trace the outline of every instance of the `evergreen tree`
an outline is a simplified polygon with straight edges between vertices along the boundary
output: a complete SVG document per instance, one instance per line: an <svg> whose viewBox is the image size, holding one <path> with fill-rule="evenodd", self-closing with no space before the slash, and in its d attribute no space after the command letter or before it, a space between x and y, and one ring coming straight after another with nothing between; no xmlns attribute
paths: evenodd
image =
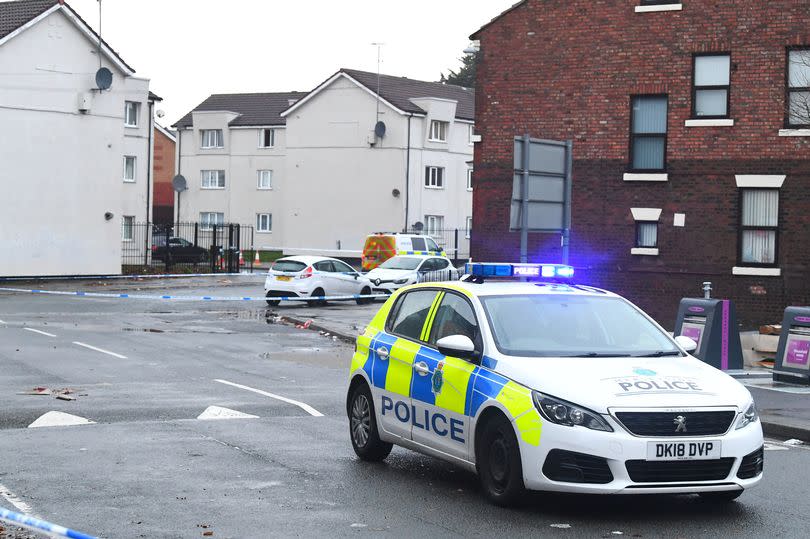
<svg viewBox="0 0 810 539"><path fill-rule="evenodd" d="M476 75L476 70L479 59L480 52L478 53L468 54L461 58L462 66L456 71L450 69L448 75L442 74L439 82L448 84L472 88L475 87Z"/></svg>

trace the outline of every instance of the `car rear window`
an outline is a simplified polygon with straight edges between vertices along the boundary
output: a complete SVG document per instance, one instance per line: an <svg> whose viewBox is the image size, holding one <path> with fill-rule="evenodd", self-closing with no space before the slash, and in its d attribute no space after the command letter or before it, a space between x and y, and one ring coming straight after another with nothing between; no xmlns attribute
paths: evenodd
<svg viewBox="0 0 810 539"><path fill-rule="evenodd" d="M272 269L273 271L288 272L299 272L305 269L307 266L305 263L297 261L289 260L278 260L273 264Z"/></svg>

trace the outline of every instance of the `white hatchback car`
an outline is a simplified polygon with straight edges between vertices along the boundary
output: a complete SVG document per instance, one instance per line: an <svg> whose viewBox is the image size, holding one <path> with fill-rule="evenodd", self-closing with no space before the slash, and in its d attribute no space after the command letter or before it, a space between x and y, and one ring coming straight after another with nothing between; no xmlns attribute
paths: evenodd
<svg viewBox="0 0 810 539"><path fill-rule="evenodd" d="M370 281L343 261L331 258L315 256L294 256L278 259L268 272L265 285L268 306L276 306L281 302L277 298L288 297L292 298L297 297L307 301L311 304L323 304L327 302L321 298L331 296L364 296L372 294ZM369 299L356 297L357 304L369 303Z"/></svg>
<svg viewBox="0 0 810 539"><path fill-rule="evenodd" d="M401 287L420 282L454 280L459 279L459 273L452 265L448 258L440 256L410 255L403 255L390 258L377 267L366 274L373 287L373 292L390 294Z"/></svg>

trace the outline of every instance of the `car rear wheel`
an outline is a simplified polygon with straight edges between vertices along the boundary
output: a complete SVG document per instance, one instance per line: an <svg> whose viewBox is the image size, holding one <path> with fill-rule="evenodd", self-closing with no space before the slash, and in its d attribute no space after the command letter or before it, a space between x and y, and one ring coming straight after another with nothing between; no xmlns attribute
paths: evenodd
<svg viewBox="0 0 810 539"><path fill-rule="evenodd" d="M715 503L729 503L737 499L744 491L742 488L738 490L711 492L703 492L698 494L704 501Z"/></svg>
<svg viewBox="0 0 810 539"><path fill-rule="evenodd" d="M274 299L267 299L266 301L267 305L271 307L275 307L279 305L280 304L280 300ZM266 297L266 298L270 298L273 297L271 292L267 292Z"/></svg>
<svg viewBox="0 0 810 539"><path fill-rule="evenodd" d="M507 506L515 504L524 491L522 467L518 442L511 424L503 415L498 414L491 417L483 427L476 450L476 466L482 488L486 497L493 503L500 506Z"/></svg>
<svg viewBox="0 0 810 539"><path fill-rule="evenodd" d="M390 453L392 449L392 444L380 440L376 422L372 396L367 385L363 383L354 388L349 406L350 436L354 451L361 460L375 462L385 459Z"/></svg>
<svg viewBox="0 0 810 539"><path fill-rule="evenodd" d="M370 298L357 298L355 302L359 305L363 305L371 303L373 300ZM361 292L360 295L362 296L366 296L371 295L371 289L368 287L364 287Z"/></svg>
<svg viewBox="0 0 810 539"><path fill-rule="evenodd" d="M314 299L306 302L310 306L322 306L326 305L326 301L322 299ZM316 298L318 297L322 297L326 295L322 288L317 288L312 292L311 296Z"/></svg>

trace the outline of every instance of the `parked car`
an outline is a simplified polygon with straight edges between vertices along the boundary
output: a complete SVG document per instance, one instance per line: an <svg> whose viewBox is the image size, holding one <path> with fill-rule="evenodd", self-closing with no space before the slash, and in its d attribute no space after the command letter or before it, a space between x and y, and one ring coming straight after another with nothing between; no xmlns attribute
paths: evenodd
<svg viewBox="0 0 810 539"><path fill-rule="evenodd" d="M361 266L363 271L371 271L390 258L399 255L421 255L446 256L443 250L432 237L424 235L402 234L398 233L394 234L378 233L367 236L361 258Z"/></svg>
<svg viewBox="0 0 810 539"><path fill-rule="evenodd" d="M451 264L450 260L446 257L417 255L394 256L366 274L373 287L373 292L379 292L389 294L402 287L419 282L430 281L445 281L459 279L458 271Z"/></svg>
<svg viewBox="0 0 810 539"><path fill-rule="evenodd" d="M315 256L293 256L277 259L268 272L265 285L268 306L277 306L281 301L273 298L284 297L298 297L312 305L323 305L327 301L316 298L327 296L340 296L371 295L371 285L369 280L343 261L331 258ZM365 298L357 298L357 304L365 304L371 300Z"/></svg>
<svg viewBox="0 0 810 539"><path fill-rule="evenodd" d="M168 249L166 236L153 236L152 253L153 260L166 262L170 255L172 263L206 263L210 258L210 254L207 249L196 245L180 237L168 237Z"/></svg>

